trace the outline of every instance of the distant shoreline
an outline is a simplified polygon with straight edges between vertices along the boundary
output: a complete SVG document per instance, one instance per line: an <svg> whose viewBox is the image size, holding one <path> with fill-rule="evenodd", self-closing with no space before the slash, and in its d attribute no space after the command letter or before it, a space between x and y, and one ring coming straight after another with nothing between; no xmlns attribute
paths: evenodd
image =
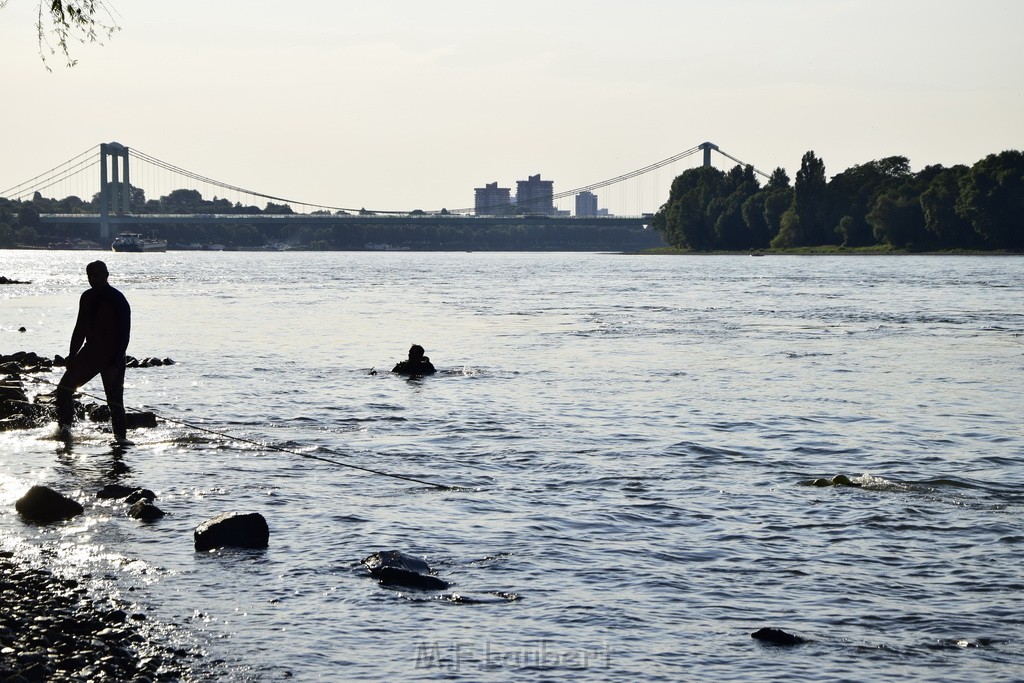
<svg viewBox="0 0 1024 683"><path fill-rule="evenodd" d="M955 249L932 251L916 251L879 246L850 248L829 246L777 249L770 249L743 251L706 251L684 250L671 247L664 247L624 253L640 255L669 256L685 255L690 256L704 255L759 256L819 255L830 256L1022 256L1024 253L1004 250L979 250Z"/></svg>

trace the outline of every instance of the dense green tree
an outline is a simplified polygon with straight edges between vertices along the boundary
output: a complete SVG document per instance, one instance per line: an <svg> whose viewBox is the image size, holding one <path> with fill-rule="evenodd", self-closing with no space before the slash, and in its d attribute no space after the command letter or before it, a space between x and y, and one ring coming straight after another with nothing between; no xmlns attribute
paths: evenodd
<svg viewBox="0 0 1024 683"><path fill-rule="evenodd" d="M665 238L669 244L678 248L704 251L714 248L714 224L722 208L719 204L711 208L712 201L721 198L721 190L726 181L725 174L717 168L701 166L684 172L673 181L668 202L652 217L652 224ZM712 216L707 212L709 208L718 212Z"/></svg>
<svg viewBox="0 0 1024 683"><path fill-rule="evenodd" d="M832 229L827 223L828 205L828 189L824 162L815 155L813 151L809 151L803 156L800 169L797 173L794 188L794 208L799 219L804 241L803 244L828 244L832 242Z"/></svg>
<svg viewBox="0 0 1024 683"><path fill-rule="evenodd" d="M23 226L15 230L14 240L18 244L30 246L34 246L40 243L38 232L33 227Z"/></svg>
<svg viewBox="0 0 1024 683"><path fill-rule="evenodd" d="M794 190L788 186L769 190L764 203L764 217L768 227L769 244L781 230L782 215L792 206L793 201Z"/></svg>
<svg viewBox="0 0 1024 683"><path fill-rule="evenodd" d="M778 234L782 215L792 203L792 191L789 178L784 169L776 167L764 188L747 198L742 207L743 219L749 233L749 248L760 249L769 247L773 238Z"/></svg>
<svg viewBox="0 0 1024 683"><path fill-rule="evenodd" d="M872 244L875 240L871 226L867 221L867 214L880 196L911 176L909 161L906 157L894 156L852 167L833 177L828 186L831 218L844 246L858 247Z"/></svg>
<svg viewBox="0 0 1024 683"><path fill-rule="evenodd" d="M201 193L196 190L186 189L177 189L160 198L160 212L165 213L202 213L204 203Z"/></svg>
<svg viewBox="0 0 1024 683"><path fill-rule="evenodd" d="M922 194L920 199L925 221L925 228L936 247L941 248L961 247L980 248L983 244L983 240L979 234L975 232L971 222L959 214L956 209L960 194L960 189L970 170L967 166L959 165L946 169L940 169Z"/></svg>
<svg viewBox="0 0 1024 683"><path fill-rule="evenodd" d="M827 211L827 185L824 162L817 157L813 151L808 151L802 157L800 169L797 173L792 206L785 213L780 221L780 230L772 242L773 247L793 247L833 243L831 236L826 236L825 228Z"/></svg>
<svg viewBox="0 0 1024 683"><path fill-rule="evenodd" d="M743 250L766 246L762 241L763 234L756 234L749 225L744 214L744 205L759 193L760 188L751 165L742 168L738 165L727 173L723 189L731 192L714 211L709 205L709 219L714 217L715 248L727 250Z"/></svg>
<svg viewBox="0 0 1024 683"><path fill-rule="evenodd" d="M773 191L778 190L790 189L790 179L785 170L781 167L777 167L770 176L765 189Z"/></svg>
<svg viewBox="0 0 1024 683"><path fill-rule="evenodd" d="M899 248L912 247L920 248L926 236L925 221L919 198L908 184L900 188L891 190L878 197L867 216L867 221L872 227L874 236L879 242Z"/></svg>
<svg viewBox="0 0 1024 683"><path fill-rule="evenodd" d="M272 202L267 202L266 208L264 209L263 213L268 214L293 214L295 213L288 204L276 204Z"/></svg>
<svg viewBox="0 0 1024 683"><path fill-rule="evenodd" d="M41 223L40 215L39 211L35 208L34 202L22 204L18 212L18 224L23 227L32 228L38 227Z"/></svg>
<svg viewBox="0 0 1024 683"><path fill-rule="evenodd" d="M1024 248L1024 228L1021 221L1024 216L1024 151L1005 151L999 154L992 154L977 162L963 180L957 206L958 214L970 222L976 232L992 247L1018 250Z"/></svg>

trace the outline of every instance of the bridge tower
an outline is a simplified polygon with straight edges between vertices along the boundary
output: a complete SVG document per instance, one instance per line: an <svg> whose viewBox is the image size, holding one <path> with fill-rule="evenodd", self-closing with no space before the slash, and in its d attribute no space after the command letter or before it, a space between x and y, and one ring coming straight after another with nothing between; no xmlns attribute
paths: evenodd
<svg viewBox="0 0 1024 683"><path fill-rule="evenodd" d="M711 142L704 142L697 147L703 150L703 167L711 167L711 150L719 151L719 147Z"/></svg>
<svg viewBox="0 0 1024 683"><path fill-rule="evenodd" d="M130 211L129 148L115 142L100 144L100 240L110 240L110 228L109 217L112 210L115 215L122 216ZM108 181L108 158L111 163L110 183ZM123 174L118 172L123 165Z"/></svg>

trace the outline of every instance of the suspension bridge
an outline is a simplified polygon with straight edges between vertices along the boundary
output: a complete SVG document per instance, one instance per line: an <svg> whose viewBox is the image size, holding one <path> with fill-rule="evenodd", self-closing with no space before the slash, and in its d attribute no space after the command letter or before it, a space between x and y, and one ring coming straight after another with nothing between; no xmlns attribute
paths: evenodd
<svg viewBox="0 0 1024 683"><path fill-rule="evenodd" d="M767 174L723 151L717 145L707 141L660 161L615 177L532 199L552 209L543 214L497 215L479 211L480 207L434 210L367 209L311 202L248 189L201 175L120 143L102 143L22 183L0 192L0 197L24 202L53 197L44 203L56 209L40 213L40 223L98 229L99 240L110 241L112 228L130 227L136 229L183 224L315 225L354 222L364 225L385 224L415 219L418 225L437 225L469 219L482 226L507 225L538 218L553 221L591 221L600 225L642 227L667 197L672 179L698 162L711 167L713 152L768 178ZM619 199L616 210L578 216L565 205L588 193L594 196L599 190L606 205Z"/></svg>

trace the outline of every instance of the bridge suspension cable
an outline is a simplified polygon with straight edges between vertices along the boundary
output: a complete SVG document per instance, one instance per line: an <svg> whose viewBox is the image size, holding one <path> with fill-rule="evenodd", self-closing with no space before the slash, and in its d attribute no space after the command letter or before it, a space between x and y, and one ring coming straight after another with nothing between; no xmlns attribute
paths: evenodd
<svg viewBox="0 0 1024 683"><path fill-rule="evenodd" d="M719 148L715 150L724 156L737 163L744 167L749 166L756 173L766 178L771 178L770 174L764 172L756 168L751 165L736 158L722 150Z"/></svg>
<svg viewBox="0 0 1024 683"><path fill-rule="evenodd" d="M155 166L199 182L215 186L220 188L269 200L335 211L359 212L359 209L332 206L279 197L247 189L200 175L156 158L133 147L131 155ZM373 213L408 213L404 211L376 211Z"/></svg>
<svg viewBox="0 0 1024 683"><path fill-rule="evenodd" d="M595 190L622 182L654 171L697 153L702 150L700 146L696 146L666 159L651 164L642 168L599 182L550 195L550 197L537 197L533 201L548 200L555 201L576 195L582 192ZM455 212L473 211L473 208L454 209ZM485 207L493 209L497 207Z"/></svg>
<svg viewBox="0 0 1024 683"><path fill-rule="evenodd" d="M34 193L53 186L73 176L99 160L99 154L94 146L87 150L43 173L1 192L0 196L12 199L19 200L23 197L31 197Z"/></svg>
<svg viewBox="0 0 1024 683"><path fill-rule="evenodd" d="M536 197L531 201L556 201L573 196L585 191L591 191L626 181L649 173L693 155L703 150L704 145L698 145L666 159L616 177L588 185L557 193L544 197ZM715 145L714 150L731 160L745 167L749 166L754 172L770 179L770 175L725 152ZM470 211L474 209L456 209L455 212ZM490 209L501 208L495 206L484 207Z"/></svg>
<svg viewBox="0 0 1024 683"><path fill-rule="evenodd" d="M191 180L233 192L273 201L325 210L358 213L365 211L377 214L407 214L407 210L371 210L342 207L290 199L248 189L232 184L210 178L161 160L136 148L131 148L132 155L141 161ZM33 194L67 180L99 161L99 155L93 147L47 171L4 191L0 195L13 199L31 198ZM535 198L535 200L549 199L553 202L587 192L618 184L650 173L700 152L705 145L697 145L665 159L615 177L553 194L546 198ZM754 171L767 179L770 175L746 163L715 146L714 151L743 166L750 166ZM477 207L453 209L452 213L473 212Z"/></svg>

